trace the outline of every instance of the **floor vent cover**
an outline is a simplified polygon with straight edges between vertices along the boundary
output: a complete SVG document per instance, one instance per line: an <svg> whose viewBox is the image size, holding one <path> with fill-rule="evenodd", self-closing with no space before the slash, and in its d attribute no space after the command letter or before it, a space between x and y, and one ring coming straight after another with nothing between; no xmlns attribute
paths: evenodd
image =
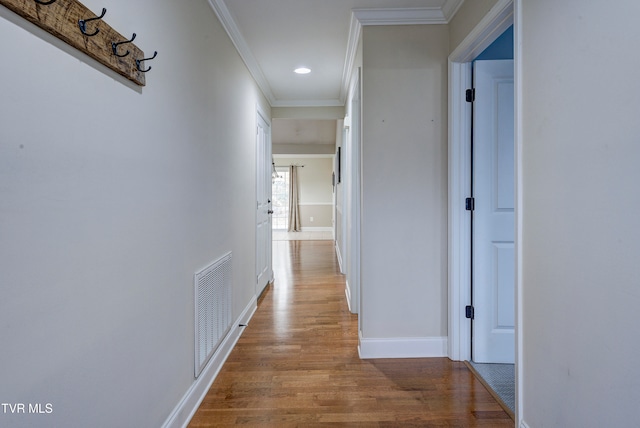
<svg viewBox="0 0 640 428"><path fill-rule="evenodd" d="M194 282L195 286L195 375L197 378L231 328L231 253L228 253L199 272L195 274Z"/></svg>

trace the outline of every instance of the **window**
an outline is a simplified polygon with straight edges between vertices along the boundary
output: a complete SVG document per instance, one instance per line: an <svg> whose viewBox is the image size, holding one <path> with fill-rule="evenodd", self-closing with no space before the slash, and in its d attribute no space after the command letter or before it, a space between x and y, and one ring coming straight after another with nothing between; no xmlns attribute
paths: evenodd
<svg viewBox="0 0 640 428"><path fill-rule="evenodd" d="M288 230L289 206L289 171L285 168L276 168L277 176L272 179L272 208L273 212L272 221L272 228L280 230Z"/></svg>

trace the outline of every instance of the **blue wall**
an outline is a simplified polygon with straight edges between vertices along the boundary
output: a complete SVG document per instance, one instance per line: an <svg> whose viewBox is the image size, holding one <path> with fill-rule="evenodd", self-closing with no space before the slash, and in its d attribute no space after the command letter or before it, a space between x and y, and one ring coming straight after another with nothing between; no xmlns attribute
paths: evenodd
<svg viewBox="0 0 640 428"><path fill-rule="evenodd" d="M513 40L513 26L511 26L480 54L474 59L479 60L488 60L511 59L514 57L513 53L514 49Z"/></svg>

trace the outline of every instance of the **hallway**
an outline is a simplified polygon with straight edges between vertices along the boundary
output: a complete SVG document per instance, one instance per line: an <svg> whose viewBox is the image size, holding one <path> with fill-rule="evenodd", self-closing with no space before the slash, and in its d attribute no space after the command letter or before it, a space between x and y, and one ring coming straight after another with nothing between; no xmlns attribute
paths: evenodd
<svg viewBox="0 0 640 428"><path fill-rule="evenodd" d="M345 426L493 427L512 427L514 423L464 365L444 358L388 360L362 360L358 358L357 317L348 311L344 293L344 277L340 274L332 241L274 241L273 252L275 283L261 296L256 313L227 360L189 425L194 428L237 425L254 426L323 426L339 424Z"/></svg>

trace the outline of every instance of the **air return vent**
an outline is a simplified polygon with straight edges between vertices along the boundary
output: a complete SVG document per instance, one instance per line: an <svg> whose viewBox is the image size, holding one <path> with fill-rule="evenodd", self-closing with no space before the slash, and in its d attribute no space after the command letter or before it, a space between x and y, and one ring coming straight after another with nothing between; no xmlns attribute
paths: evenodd
<svg viewBox="0 0 640 428"><path fill-rule="evenodd" d="M231 323L231 253L228 253L199 272L195 274L195 375L197 378L230 329Z"/></svg>

